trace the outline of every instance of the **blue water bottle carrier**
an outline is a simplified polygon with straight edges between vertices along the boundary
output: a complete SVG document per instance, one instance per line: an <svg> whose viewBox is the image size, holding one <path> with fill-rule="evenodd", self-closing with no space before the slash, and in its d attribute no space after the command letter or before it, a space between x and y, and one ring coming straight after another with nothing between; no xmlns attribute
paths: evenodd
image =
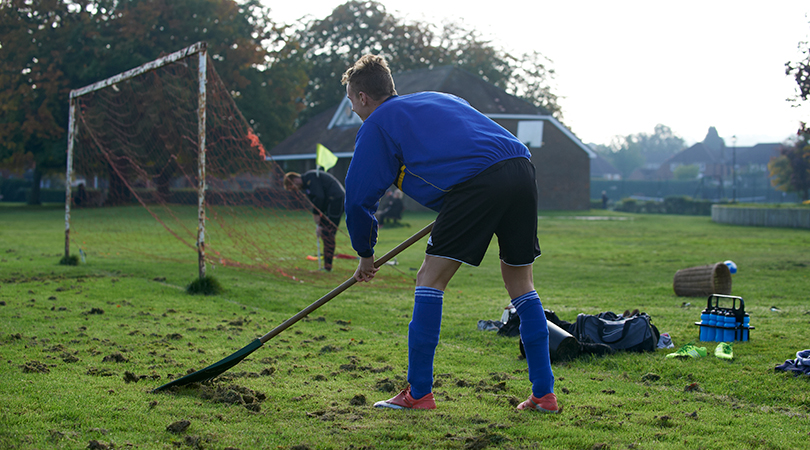
<svg viewBox="0 0 810 450"><path fill-rule="evenodd" d="M718 294L711 294L707 300L707 308L701 312L701 321L694 324L700 327L699 341L718 341L722 342L739 341L747 341L749 337L749 331L755 328L749 324L749 317L744 308L744 302L743 297Z"/></svg>

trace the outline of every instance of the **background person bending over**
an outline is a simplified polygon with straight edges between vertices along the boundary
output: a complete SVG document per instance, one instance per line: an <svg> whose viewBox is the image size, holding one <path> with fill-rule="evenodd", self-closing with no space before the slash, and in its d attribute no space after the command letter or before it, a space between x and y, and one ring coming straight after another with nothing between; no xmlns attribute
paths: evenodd
<svg viewBox="0 0 810 450"><path fill-rule="evenodd" d="M539 297L533 286L532 263L540 254L537 238L537 191L534 170L527 147L506 130L473 108L464 100L448 94L425 92L398 97L387 62L381 56L365 55L344 73L342 79L353 110L364 122L357 133L354 154L346 179L346 202L347 224L353 247L361 258L354 276L357 281L369 281L375 277L374 254L378 226L374 214L379 200L389 185L394 184L417 202L439 212L427 245L426 257L417 275L414 308L408 334L408 388L389 400L377 402L374 406L398 409L434 409L435 403L432 392L434 355L439 340L444 290L462 262L476 267L481 263L493 235L498 235L502 276L509 296L521 320L520 331L526 352L533 394L517 408L556 413L559 409L553 389L554 379L550 364L547 323Z"/></svg>
<svg viewBox="0 0 810 450"><path fill-rule="evenodd" d="M336 233L343 212L345 192L343 187L337 179L327 172L313 170L300 174L292 171L284 175L284 188L289 191L294 190L302 190L314 206L313 212L315 223L318 224L315 234L323 240L323 253L324 269L328 272L332 269L336 243Z"/></svg>
<svg viewBox="0 0 810 450"><path fill-rule="evenodd" d="M388 191L380 202L379 210L374 215L381 226L388 220L390 220L394 223L398 222L401 219L404 208L404 203L402 199L402 191L394 188L393 191Z"/></svg>

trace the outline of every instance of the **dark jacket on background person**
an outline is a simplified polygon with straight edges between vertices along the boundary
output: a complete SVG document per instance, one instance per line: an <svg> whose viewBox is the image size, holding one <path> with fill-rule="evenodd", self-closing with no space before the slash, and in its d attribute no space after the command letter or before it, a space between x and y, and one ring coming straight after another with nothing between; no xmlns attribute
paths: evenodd
<svg viewBox="0 0 810 450"><path fill-rule="evenodd" d="M344 208L345 190L339 181L333 176L327 172L311 170L301 175L303 185L302 190L313 204L317 210L313 210L313 214L319 214L318 210L323 213L326 217L336 225L339 224Z"/></svg>

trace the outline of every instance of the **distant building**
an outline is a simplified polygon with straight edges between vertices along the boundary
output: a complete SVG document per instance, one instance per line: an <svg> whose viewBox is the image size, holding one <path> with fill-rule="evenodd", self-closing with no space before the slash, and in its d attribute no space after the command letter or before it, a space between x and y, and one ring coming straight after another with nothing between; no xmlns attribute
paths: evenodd
<svg viewBox="0 0 810 450"><path fill-rule="evenodd" d="M590 168L590 178L599 178L609 180L621 180L621 172L613 166L609 161L597 153L596 154L595 158L591 159Z"/></svg>
<svg viewBox="0 0 810 450"><path fill-rule="evenodd" d="M655 173L655 178L665 180L674 178L674 171L681 165L696 165L699 169L697 178L715 178L721 180L731 177L732 167L736 167L736 173L742 173L767 172L767 164L771 159L780 155L781 143L763 143L748 147L728 147L722 138L718 136L715 128L711 127L705 141L697 143L667 159Z"/></svg>
<svg viewBox="0 0 810 450"><path fill-rule="evenodd" d="M532 160L537 169L538 208L548 210L586 210L590 208L590 163L597 155L548 112L506 92L468 72L452 66L411 71L393 75L399 95L425 91L435 91L453 94L465 99L474 107L511 132L528 146L532 154ZM338 164L329 171L340 179L344 179L354 150L355 135L362 122L351 110L351 104L344 98L341 103L316 116L268 152L268 158L300 171L315 168L315 150L318 142L327 147L339 158ZM406 208L413 208L413 200L406 202Z"/></svg>

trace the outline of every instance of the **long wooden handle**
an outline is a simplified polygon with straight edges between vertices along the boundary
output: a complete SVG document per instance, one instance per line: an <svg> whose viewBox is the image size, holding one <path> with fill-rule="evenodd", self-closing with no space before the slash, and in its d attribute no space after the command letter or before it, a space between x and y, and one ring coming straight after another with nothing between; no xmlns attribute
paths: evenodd
<svg viewBox="0 0 810 450"><path fill-rule="evenodd" d="M268 341L340 294L357 282L353 276L340 285L287 320L260 338L259 339L263 344ZM381 266L406 249L430 233L435 222L432 222L426 226L415 234L381 257L375 260L375 267Z"/></svg>

